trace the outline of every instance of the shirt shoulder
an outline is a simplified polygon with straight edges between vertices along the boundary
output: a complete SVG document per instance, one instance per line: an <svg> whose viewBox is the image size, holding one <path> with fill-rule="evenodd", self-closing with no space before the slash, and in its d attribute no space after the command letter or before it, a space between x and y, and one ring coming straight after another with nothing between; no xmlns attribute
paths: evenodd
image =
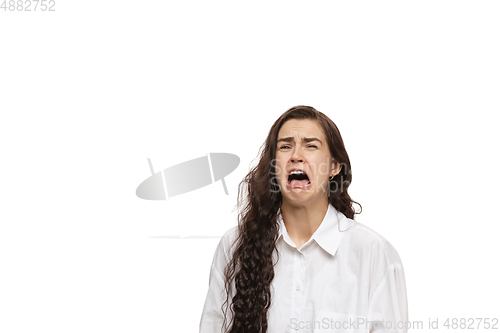
<svg viewBox="0 0 500 333"><path fill-rule="evenodd" d="M373 259L371 260L377 260L378 264L382 264L387 267L394 265L402 265L400 257L397 251L391 243L384 237L377 232L363 224L351 219L347 219L352 223L352 227L346 231L343 241L348 244L352 251L361 255L367 255Z"/></svg>
<svg viewBox="0 0 500 333"><path fill-rule="evenodd" d="M238 226L234 226L227 230L224 234L221 239L221 243L222 243L225 249L229 251L230 249L234 244L239 234L239 228Z"/></svg>
<svg viewBox="0 0 500 333"><path fill-rule="evenodd" d="M213 264L220 274L224 269L231 259L234 251L234 245L239 233L238 226L234 226L227 230L223 235L216 248L213 260Z"/></svg>

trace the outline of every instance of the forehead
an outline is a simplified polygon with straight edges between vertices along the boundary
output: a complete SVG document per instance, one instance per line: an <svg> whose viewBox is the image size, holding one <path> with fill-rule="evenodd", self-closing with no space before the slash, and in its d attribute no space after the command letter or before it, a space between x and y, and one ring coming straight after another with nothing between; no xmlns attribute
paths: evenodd
<svg viewBox="0 0 500 333"><path fill-rule="evenodd" d="M286 136L315 136L324 141L324 136L323 131L321 127L318 122L310 119L290 119L283 124L278 134L278 138Z"/></svg>

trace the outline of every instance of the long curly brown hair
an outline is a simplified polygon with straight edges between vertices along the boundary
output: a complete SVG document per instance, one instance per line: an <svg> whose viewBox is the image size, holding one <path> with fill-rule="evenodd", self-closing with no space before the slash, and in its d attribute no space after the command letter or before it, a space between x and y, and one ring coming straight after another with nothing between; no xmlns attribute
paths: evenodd
<svg viewBox="0 0 500 333"><path fill-rule="evenodd" d="M342 165L341 171L330 182L328 202L347 217L352 219L357 212L353 209L353 203L360 205L351 199L347 191L352 178L350 162L340 132L332 120L322 113L309 106L297 106L288 110L279 117L271 128L264 144L258 165L249 172L238 186L238 195L237 206L243 208L238 215L238 235L233 244L235 248L233 255L224 272L226 296L224 315L224 333L266 333L268 328L267 313L271 303L271 283L274 278L274 267L276 263L272 259L276 246L279 230L277 215L282 202L282 195L277 181L273 163L276 155L278 133L283 124L290 119L309 119L317 121L322 128L326 137L331 156ZM230 322L227 326L227 305L232 294L232 281L236 289L230 307L232 314Z"/></svg>

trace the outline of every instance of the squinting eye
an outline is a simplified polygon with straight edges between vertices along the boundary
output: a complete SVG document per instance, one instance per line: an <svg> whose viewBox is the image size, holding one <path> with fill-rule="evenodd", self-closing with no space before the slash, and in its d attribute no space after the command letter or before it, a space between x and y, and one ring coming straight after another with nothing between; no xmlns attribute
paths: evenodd
<svg viewBox="0 0 500 333"><path fill-rule="evenodd" d="M287 145L283 145L285 146L282 146L278 149L289 148L289 146ZM312 147L317 148L317 146L315 145L309 145L306 147Z"/></svg>

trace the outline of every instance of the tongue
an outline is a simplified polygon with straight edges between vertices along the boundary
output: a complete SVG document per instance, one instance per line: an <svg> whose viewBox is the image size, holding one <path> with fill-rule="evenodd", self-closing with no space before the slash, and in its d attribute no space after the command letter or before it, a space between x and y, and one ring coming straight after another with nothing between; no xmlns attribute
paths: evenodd
<svg viewBox="0 0 500 333"><path fill-rule="evenodd" d="M291 184L292 187L306 187L306 186L309 182L309 180L305 179L303 180L292 180L290 184Z"/></svg>

